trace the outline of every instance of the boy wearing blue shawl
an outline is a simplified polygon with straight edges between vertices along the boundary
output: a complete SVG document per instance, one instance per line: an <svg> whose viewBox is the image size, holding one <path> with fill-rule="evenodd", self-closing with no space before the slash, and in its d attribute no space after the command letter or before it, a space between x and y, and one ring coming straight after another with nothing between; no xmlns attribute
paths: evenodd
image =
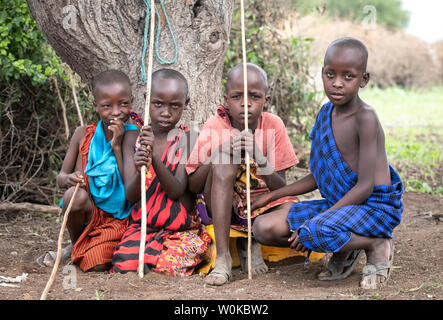
<svg viewBox="0 0 443 320"><path fill-rule="evenodd" d="M384 133L374 109L361 100L358 94L359 88L365 87L369 80L369 75L366 71L368 52L363 43L353 38L341 38L330 44L325 55L322 76L325 92L330 101L321 108L310 136L312 141L310 159L311 174L289 185L253 200L252 208L263 206L264 203L289 195L298 195L310 192L318 188L324 200L305 201L292 205L290 209L275 211L269 214L260 216L256 219L253 230L255 238L263 244L279 246L288 246L299 251L333 253L325 271L317 275L320 280L336 280L346 278L354 269L363 250L366 254L367 261L360 284L363 289L375 289L387 283L392 268L393 254L392 230L400 223L403 206L402 200L403 186L399 176L387 161Z"/></svg>
<svg viewBox="0 0 443 320"><path fill-rule="evenodd" d="M92 90L94 98L94 106L100 118L99 122L91 125L78 127L73 135L60 172L57 178L57 186L68 189L64 194L62 208L64 214L72 197L76 184L81 183L68 219L67 226L72 244L63 249L62 261L69 258L84 271L106 271L110 269L113 253L125 230L128 216L133 206L125 198L124 187L121 175L123 168L122 141L127 130L138 130L134 124L125 124L133 114L130 109L133 100L129 78L123 72L116 70L108 70L97 75L92 81ZM55 258L55 254L51 251L39 258L38 262L42 265L50 266Z"/></svg>

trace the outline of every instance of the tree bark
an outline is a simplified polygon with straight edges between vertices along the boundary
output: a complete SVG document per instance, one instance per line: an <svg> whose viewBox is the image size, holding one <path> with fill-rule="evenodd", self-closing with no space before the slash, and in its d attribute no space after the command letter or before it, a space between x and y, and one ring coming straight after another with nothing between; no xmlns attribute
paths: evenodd
<svg viewBox="0 0 443 320"><path fill-rule="evenodd" d="M106 69L119 69L127 73L131 80L134 98L134 109L143 116L146 85L142 83L140 67L142 54L146 9L144 0L27 0L28 7L40 30L58 55L88 84L94 75ZM165 8L175 36L178 47L177 63L170 65L162 65L154 58L153 71L165 67L177 69L188 79L190 92L190 106L184 113L182 122L189 125L194 120L200 124L215 112L215 106L221 102L222 75L224 59L228 44L234 5L234 0L164 0ZM173 44L160 5L156 3L161 19L162 31L159 42L159 53L167 61L173 57Z"/></svg>

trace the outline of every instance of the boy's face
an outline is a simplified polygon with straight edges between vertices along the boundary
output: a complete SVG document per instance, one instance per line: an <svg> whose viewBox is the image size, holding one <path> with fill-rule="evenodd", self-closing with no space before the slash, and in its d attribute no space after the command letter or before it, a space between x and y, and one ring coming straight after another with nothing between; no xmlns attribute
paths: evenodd
<svg viewBox="0 0 443 320"><path fill-rule="evenodd" d="M322 78L325 92L330 101L337 106L345 105L357 96L359 88L365 87L369 79L369 74L365 72L363 62L362 54L357 48L341 47L335 47L330 50L325 57L324 66L322 70Z"/></svg>
<svg viewBox="0 0 443 320"><path fill-rule="evenodd" d="M111 125L110 121L116 119L121 120L124 124L129 118L133 99L131 89L129 84L121 82L115 82L115 83L99 85L96 89L95 92L94 106L106 128Z"/></svg>
<svg viewBox="0 0 443 320"><path fill-rule="evenodd" d="M175 127L181 118L183 111L188 104L189 100L186 91L184 83L180 80L176 79L171 79L158 77L152 83L150 107L150 114L151 124L155 132L168 132Z"/></svg>
<svg viewBox="0 0 443 320"><path fill-rule="evenodd" d="M229 113L232 126L240 131L244 130L244 123L245 119L244 108L244 90L243 71L238 71L234 74L233 74L226 84L226 92L224 96L225 106ZM258 124L258 120L264 108L270 100L270 96L266 95L266 85L262 76L257 70L251 69L248 68L248 116L248 129L255 130Z"/></svg>

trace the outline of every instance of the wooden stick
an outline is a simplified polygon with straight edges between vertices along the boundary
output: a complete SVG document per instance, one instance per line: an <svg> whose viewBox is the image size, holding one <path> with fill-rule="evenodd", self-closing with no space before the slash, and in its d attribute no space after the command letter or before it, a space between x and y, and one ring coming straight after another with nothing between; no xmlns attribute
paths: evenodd
<svg viewBox="0 0 443 320"><path fill-rule="evenodd" d="M148 65L147 80L146 93L146 97L144 115L144 125L149 125L149 112L151 92L152 73L153 59L154 43L155 23L155 5L154 0L151 0L150 9L150 30L149 28L150 36L149 42ZM139 254L138 274L140 279L144 277L144 255L146 239L146 226L147 220L146 197L146 166L141 167L141 206L142 210L141 225L141 232Z"/></svg>
<svg viewBox="0 0 443 320"><path fill-rule="evenodd" d="M74 101L79 119L80 121L80 125L84 127L84 123L80 108L78 102L75 86L75 82L73 76L72 71L69 71L69 76L71 84Z"/></svg>
<svg viewBox="0 0 443 320"><path fill-rule="evenodd" d="M53 79L59 100L62 110L63 119L65 127L66 140L68 140L70 135L69 125L68 122L66 112L66 106L61 96L60 90L59 90L57 78L54 75Z"/></svg>
<svg viewBox="0 0 443 320"><path fill-rule="evenodd" d="M58 246L56 260L51 273L50 277L42 294L40 300L46 300L47 295L53 283L59 264L61 260L62 252L62 243L64 231L66 227L67 222L69 213L74 202L74 200L80 185L80 183L77 183L73 194L65 213L64 216L63 222L60 231L58 241Z"/></svg>
<svg viewBox="0 0 443 320"><path fill-rule="evenodd" d="M243 65L244 97L244 121L245 131L249 130L248 129L248 98L247 75L246 45L245 36L245 30L244 7L244 1L240 0L241 8L241 22L242 44ZM251 216L250 193L250 156L248 152L246 154L246 182L247 204L247 210L248 232L248 246L247 250L248 260L248 279L252 279L252 271L251 248L252 244L251 231Z"/></svg>

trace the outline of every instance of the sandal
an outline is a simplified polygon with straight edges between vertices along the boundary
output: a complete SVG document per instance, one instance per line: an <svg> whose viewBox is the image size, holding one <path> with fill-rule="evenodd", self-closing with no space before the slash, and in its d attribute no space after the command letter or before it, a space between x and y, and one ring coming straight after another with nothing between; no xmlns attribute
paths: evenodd
<svg viewBox="0 0 443 320"><path fill-rule="evenodd" d="M56 259L56 252L52 251L46 251L44 254L37 258L36 262L42 267L53 267L54 264ZM45 259L48 254L51 258L53 260L49 262Z"/></svg>
<svg viewBox="0 0 443 320"><path fill-rule="evenodd" d="M344 279L349 276L349 275L354 269L357 263L362 252L361 248L356 250L353 250L349 256L346 260L338 261L331 258L328 263L326 269L330 272L331 276L318 276L318 279L322 281L329 281L340 280ZM339 269L343 269L342 273L337 272Z"/></svg>
<svg viewBox="0 0 443 320"><path fill-rule="evenodd" d="M212 271L206 276L205 283L209 285L217 286L221 286L230 282L231 280L232 274L228 273L224 271L219 271L214 269L213 271Z"/></svg>
<svg viewBox="0 0 443 320"><path fill-rule="evenodd" d="M394 252L393 243L392 239L390 239L390 254L389 259L390 260L374 264L367 264L363 269L362 279L360 283L360 287L364 289L375 289L380 288L386 285L390 276L392 269ZM377 284L377 276L381 276L385 279Z"/></svg>
<svg viewBox="0 0 443 320"><path fill-rule="evenodd" d="M55 263L57 256L57 252L55 251L46 251L45 253L36 259L37 264L38 264L42 267L53 267ZM63 263L67 262L70 258L72 250L72 244L69 245L62 249L62 252L61 263ZM45 259L48 255L53 260Z"/></svg>

